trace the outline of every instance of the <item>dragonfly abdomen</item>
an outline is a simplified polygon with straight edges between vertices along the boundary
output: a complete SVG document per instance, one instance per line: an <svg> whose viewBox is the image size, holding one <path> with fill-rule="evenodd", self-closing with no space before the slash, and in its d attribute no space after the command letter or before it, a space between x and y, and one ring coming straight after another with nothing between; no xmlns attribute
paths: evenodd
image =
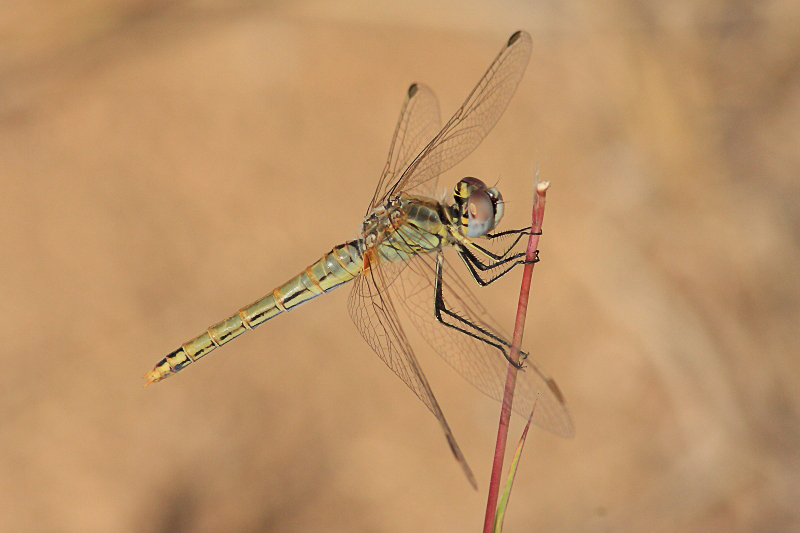
<svg viewBox="0 0 800 533"><path fill-rule="evenodd" d="M146 384L159 381L181 370L193 362L245 332L298 305L335 288L351 280L363 270L362 246L359 241L349 241L336 247L295 277L275 289L268 295L241 309L237 313L222 321L209 327L204 333L185 343L164 358L145 376L147 380Z"/></svg>

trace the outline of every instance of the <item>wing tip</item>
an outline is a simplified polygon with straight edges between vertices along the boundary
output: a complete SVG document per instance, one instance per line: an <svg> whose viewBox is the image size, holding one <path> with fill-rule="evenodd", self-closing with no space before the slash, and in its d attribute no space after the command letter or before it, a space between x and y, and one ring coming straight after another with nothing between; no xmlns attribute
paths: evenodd
<svg viewBox="0 0 800 533"><path fill-rule="evenodd" d="M574 438L576 434L575 428L569 415L567 415L564 426L561 431L559 435L564 438Z"/></svg>
<svg viewBox="0 0 800 533"><path fill-rule="evenodd" d="M454 437L449 430L445 432L446 439L450 448L456 459L461 466L471 486L477 491L478 489L477 479L472 471Z"/></svg>
<svg viewBox="0 0 800 533"><path fill-rule="evenodd" d="M510 47L518 43L518 41L531 41L531 38L529 34L523 30L519 30L511 35L507 43L506 48Z"/></svg>

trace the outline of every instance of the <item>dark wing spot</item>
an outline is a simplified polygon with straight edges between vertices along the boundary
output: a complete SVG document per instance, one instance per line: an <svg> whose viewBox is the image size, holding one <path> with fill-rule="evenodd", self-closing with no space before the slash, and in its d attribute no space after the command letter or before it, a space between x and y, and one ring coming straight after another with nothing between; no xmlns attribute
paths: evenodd
<svg viewBox="0 0 800 533"><path fill-rule="evenodd" d="M560 404L564 404L564 399L562 394L560 390L555 382L552 378L548 378L546 382L548 386L553 393L556 397Z"/></svg>
<svg viewBox="0 0 800 533"><path fill-rule="evenodd" d="M419 88L418 84L414 83L409 87L408 92L408 98L410 99L414 97L417 92L418 92Z"/></svg>
<svg viewBox="0 0 800 533"><path fill-rule="evenodd" d="M458 447L452 435L446 435L446 438L449 446L453 454L457 457L458 457Z"/></svg>
<svg viewBox="0 0 800 533"><path fill-rule="evenodd" d="M518 40L521 35L521 31L517 31L509 38L508 42L508 46L510 46Z"/></svg>

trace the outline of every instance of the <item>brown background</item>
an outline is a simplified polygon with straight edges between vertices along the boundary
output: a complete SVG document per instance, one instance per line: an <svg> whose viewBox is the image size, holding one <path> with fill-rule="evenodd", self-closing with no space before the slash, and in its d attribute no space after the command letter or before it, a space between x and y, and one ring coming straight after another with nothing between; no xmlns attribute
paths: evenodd
<svg viewBox="0 0 800 533"><path fill-rule="evenodd" d="M168 351L286 280L336 243L354 236L380 171L405 89L414 80L435 88L445 118L454 111L514 29L530 31L535 47L526 76L506 115L476 153L440 180L441 188L468 174L499 182L508 201L506 228L526 223L534 168L552 182L526 344L555 376L567 396L578 433L572 441L533 431L512 499L506 531L790 531L800 527L799 397L800 4L796 2L631 2L373 3L90 0L63 2L13 1L0 3L0 321L3 325L0 383L0 530L57 532L478 531L481 524L499 404L482 397L419 344L422 362L481 485L480 494L470 490L431 415L363 343L345 311L347 290L340 290L250 333L169 381L142 390L140 376ZM516 278L480 292L498 319L511 324L517 291Z"/></svg>

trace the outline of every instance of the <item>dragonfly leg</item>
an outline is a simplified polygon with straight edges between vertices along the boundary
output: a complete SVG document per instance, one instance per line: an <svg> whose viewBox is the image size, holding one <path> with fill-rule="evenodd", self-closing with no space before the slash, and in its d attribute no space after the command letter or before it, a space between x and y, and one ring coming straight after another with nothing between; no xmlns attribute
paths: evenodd
<svg viewBox="0 0 800 533"><path fill-rule="evenodd" d="M484 263L464 245L460 245L458 253L464 262L473 278L479 285L484 286L488 285L508 273L515 267L522 264L535 263L539 261L537 249L535 259L529 262L525 259L526 253L518 253L498 260L492 263ZM503 270L485 279L481 273L503 266Z"/></svg>
<svg viewBox="0 0 800 533"><path fill-rule="evenodd" d="M483 237L491 239L504 236L511 234L518 234L520 237L524 235L540 235L542 234L541 230L537 232L531 232L529 227L525 227L525 228L509 230L493 233L488 233Z"/></svg>
<svg viewBox="0 0 800 533"><path fill-rule="evenodd" d="M528 356L527 352L520 351L520 361L516 362L512 360L509 352L510 346L505 340L477 325L447 308L444 301L443 286L443 258L440 253L437 257L435 285L434 313L436 320L443 325L454 329L498 349L508 361L519 369L525 368L522 362ZM449 320L454 320L453 324L445 320L445 316Z"/></svg>
<svg viewBox="0 0 800 533"><path fill-rule="evenodd" d="M508 236L509 235L516 235L516 237L504 251L498 253L494 253L473 242L470 243L482 253L488 257L495 260L500 260L507 256L510 252L519 242L523 236L528 236L537 234L541 236L541 231L536 233L532 233L529 228L521 228L523 229L508 230L496 233L485 234L482 238L490 240Z"/></svg>

